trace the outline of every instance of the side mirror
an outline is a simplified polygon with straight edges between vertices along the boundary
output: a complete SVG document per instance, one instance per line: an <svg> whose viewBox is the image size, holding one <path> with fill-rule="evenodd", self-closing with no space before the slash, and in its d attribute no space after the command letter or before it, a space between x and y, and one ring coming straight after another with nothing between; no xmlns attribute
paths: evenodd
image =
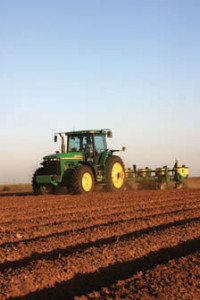
<svg viewBox="0 0 200 300"><path fill-rule="evenodd" d="M107 137L110 138L112 138L112 131L109 130L107 133Z"/></svg>
<svg viewBox="0 0 200 300"><path fill-rule="evenodd" d="M54 142L57 142L57 135L54 135Z"/></svg>

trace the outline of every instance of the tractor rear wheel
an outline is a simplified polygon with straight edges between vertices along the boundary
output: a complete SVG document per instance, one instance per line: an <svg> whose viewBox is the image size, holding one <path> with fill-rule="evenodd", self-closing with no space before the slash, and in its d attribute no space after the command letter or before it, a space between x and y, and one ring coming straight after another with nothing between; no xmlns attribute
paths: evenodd
<svg viewBox="0 0 200 300"><path fill-rule="evenodd" d="M117 156L113 155L114 156L110 156L107 160L106 167L106 189L109 191L118 191L123 190L125 182L125 169L124 164L121 158Z"/></svg>
<svg viewBox="0 0 200 300"><path fill-rule="evenodd" d="M92 170L89 166L85 165L81 165L74 170L71 176L71 180L70 189L73 194L86 194L92 192L94 189L94 175Z"/></svg>

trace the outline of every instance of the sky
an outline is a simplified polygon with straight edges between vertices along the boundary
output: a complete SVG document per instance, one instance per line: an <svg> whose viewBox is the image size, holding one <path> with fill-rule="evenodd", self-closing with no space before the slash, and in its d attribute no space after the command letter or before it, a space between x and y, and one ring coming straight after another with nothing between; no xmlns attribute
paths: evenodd
<svg viewBox="0 0 200 300"><path fill-rule="evenodd" d="M200 119L200 20L199 16L200 0L55 0L0 0L0 171L0 183L25 183L31 182L34 171L40 166L43 156L53 153L60 148L59 143L55 144L52 139L55 132L89 129L111 128L114 138L108 140L109 149L120 149L125 145L126 151L120 154L128 168L135 164L139 167L152 167L173 166L175 159L189 167L190 176L200 176L200 141L199 137Z"/></svg>

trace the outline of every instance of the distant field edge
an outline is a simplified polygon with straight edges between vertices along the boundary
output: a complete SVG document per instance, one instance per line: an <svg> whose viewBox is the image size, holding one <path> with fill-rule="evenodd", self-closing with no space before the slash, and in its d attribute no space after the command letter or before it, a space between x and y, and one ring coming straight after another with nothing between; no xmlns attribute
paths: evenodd
<svg viewBox="0 0 200 300"><path fill-rule="evenodd" d="M190 177L186 179L185 182L186 187L191 188L200 188L200 177Z"/></svg>
<svg viewBox="0 0 200 300"><path fill-rule="evenodd" d="M18 183L16 184L0 184L0 193L13 192L32 192L32 187L31 183ZM200 177L190 177L186 179L184 183L185 183L185 187L190 188L200 188Z"/></svg>
<svg viewBox="0 0 200 300"><path fill-rule="evenodd" d="M0 184L0 192L30 192L32 189L31 183L20 183L16 184Z"/></svg>

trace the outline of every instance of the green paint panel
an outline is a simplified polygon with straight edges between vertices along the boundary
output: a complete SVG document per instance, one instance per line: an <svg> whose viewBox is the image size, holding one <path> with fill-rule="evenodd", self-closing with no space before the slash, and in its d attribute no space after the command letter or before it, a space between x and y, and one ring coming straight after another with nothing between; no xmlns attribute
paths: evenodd
<svg viewBox="0 0 200 300"><path fill-rule="evenodd" d="M36 181L38 184L45 184L53 182L52 181L52 175L38 175Z"/></svg>

